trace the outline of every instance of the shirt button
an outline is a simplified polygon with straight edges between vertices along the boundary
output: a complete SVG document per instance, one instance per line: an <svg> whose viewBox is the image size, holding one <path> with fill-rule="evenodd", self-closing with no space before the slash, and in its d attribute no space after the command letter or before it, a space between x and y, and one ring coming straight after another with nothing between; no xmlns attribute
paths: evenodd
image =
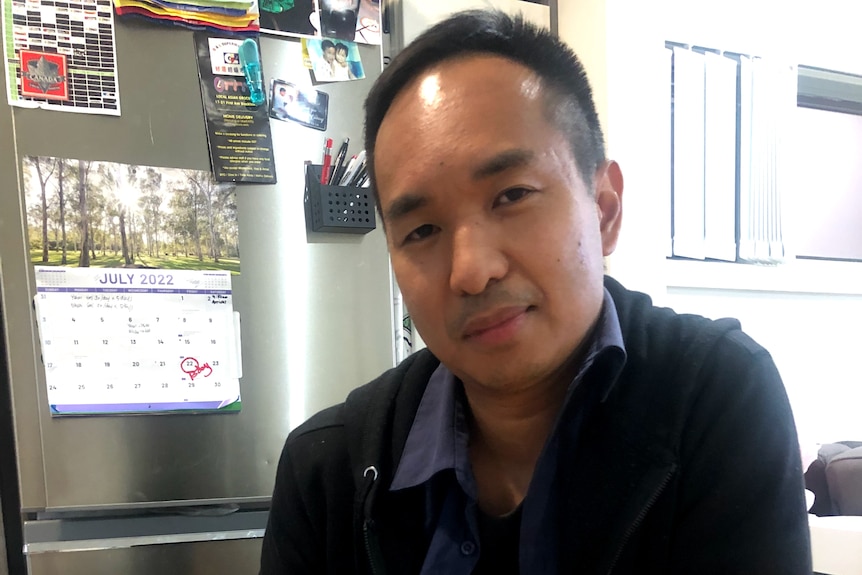
<svg viewBox="0 0 862 575"><path fill-rule="evenodd" d="M461 544L460 549L461 553L466 556L472 555L475 551L476 547L472 541L465 541Z"/></svg>

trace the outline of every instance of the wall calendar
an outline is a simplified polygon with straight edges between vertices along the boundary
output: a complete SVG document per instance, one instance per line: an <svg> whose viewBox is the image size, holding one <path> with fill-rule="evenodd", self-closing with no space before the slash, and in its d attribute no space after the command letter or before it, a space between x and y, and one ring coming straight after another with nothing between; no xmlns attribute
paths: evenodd
<svg viewBox="0 0 862 575"><path fill-rule="evenodd" d="M238 314L233 311L230 272L151 269L35 267L37 291L35 303L49 403L53 415L145 413L203 411L238 412L241 405L240 391L241 362Z"/></svg>

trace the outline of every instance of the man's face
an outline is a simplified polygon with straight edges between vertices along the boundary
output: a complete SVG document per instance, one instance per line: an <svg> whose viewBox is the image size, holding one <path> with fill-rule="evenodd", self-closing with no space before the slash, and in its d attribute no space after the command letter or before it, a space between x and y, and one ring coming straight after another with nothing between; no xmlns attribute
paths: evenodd
<svg viewBox="0 0 862 575"><path fill-rule="evenodd" d="M431 351L465 383L477 383L491 390L514 391L555 377L594 323L601 308L603 293L603 255L612 252L618 228L603 222L603 210L618 215L620 194L602 190L600 202L591 195L578 171L569 143L546 119L542 82L527 68L497 56L473 55L439 63L408 84L395 99L378 132L375 154L376 179L394 271L413 321ZM598 174L599 188L608 188L606 175ZM410 134L408 146L403 135Z"/></svg>
<svg viewBox="0 0 862 575"><path fill-rule="evenodd" d="M335 56L335 47L326 47L323 51L323 56L324 60L328 63L332 62Z"/></svg>

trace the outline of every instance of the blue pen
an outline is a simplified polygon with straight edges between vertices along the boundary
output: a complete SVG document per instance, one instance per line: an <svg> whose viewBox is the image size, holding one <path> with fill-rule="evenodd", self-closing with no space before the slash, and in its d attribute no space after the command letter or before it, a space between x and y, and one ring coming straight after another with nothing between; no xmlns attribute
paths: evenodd
<svg viewBox="0 0 862 575"><path fill-rule="evenodd" d="M241 67L245 76L249 90L251 102L255 105L265 104L266 98L263 88L263 82L260 58L257 42L253 38L248 38L242 42L239 48L239 56Z"/></svg>

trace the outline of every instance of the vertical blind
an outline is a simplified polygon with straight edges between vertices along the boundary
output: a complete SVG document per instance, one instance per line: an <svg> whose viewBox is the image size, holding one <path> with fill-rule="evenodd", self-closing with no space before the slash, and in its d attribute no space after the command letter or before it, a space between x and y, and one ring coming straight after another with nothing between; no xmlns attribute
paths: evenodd
<svg viewBox="0 0 862 575"><path fill-rule="evenodd" d="M669 43L671 70L671 255L678 257L769 264L779 263L785 259L782 196L786 188L786 134L796 103L796 69L788 64L760 57Z"/></svg>

